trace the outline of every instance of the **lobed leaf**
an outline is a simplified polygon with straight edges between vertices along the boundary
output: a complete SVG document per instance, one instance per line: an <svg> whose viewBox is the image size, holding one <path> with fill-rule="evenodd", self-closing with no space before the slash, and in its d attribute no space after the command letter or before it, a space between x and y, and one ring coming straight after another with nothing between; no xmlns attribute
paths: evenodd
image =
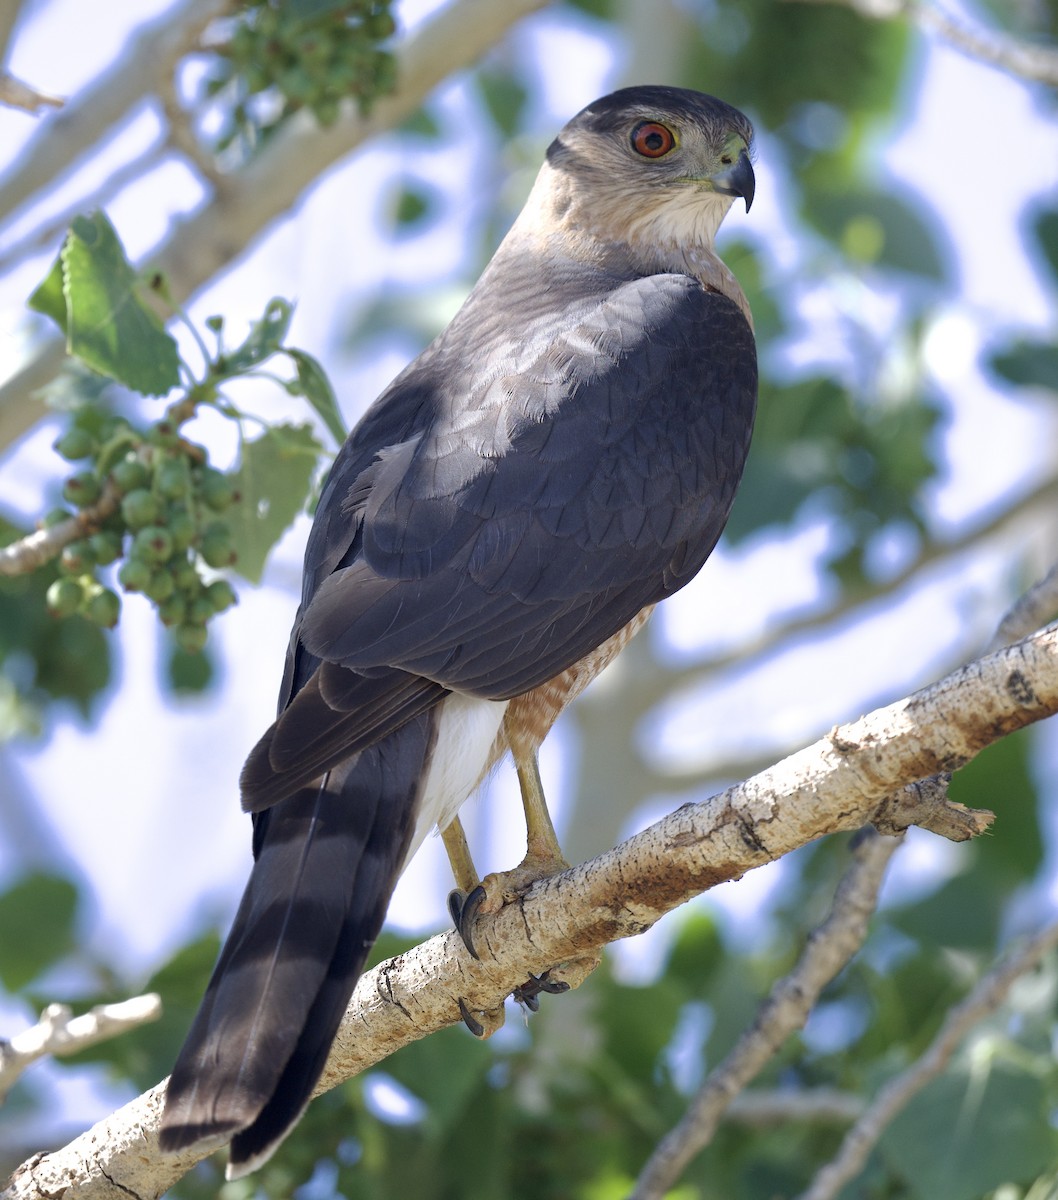
<svg viewBox="0 0 1058 1200"><path fill-rule="evenodd" d="M158 317L139 295L138 278L109 219L99 210L91 216L74 219L58 259L29 301L31 307L55 320L66 334L68 352L101 374L147 396L164 395L179 383L179 360L176 344Z"/></svg>
<svg viewBox="0 0 1058 1200"><path fill-rule="evenodd" d="M245 578L254 583L260 583L268 553L304 507L322 447L309 426L284 424L269 429L259 438L244 445L240 469L233 477L239 498L226 515L238 554L235 569Z"/></svg>

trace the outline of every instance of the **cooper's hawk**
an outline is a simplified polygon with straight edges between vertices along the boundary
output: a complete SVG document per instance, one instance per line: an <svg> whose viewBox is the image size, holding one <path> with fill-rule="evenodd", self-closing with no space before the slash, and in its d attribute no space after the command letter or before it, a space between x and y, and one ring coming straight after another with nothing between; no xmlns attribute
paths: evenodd
<svg viewBox="0 0 1058 1200"><path fill-rule="evenodd" d="M746 297L714 251L713 238L734 197L753 200L752 127L743 114L711 96L667 87L635 87L604 97L575 116L556 138L524 209L451 325L383 392L342 446L319 504L306 553L302 600L290 640L277 720L252 752L242 774L243 806L254 814L254 868L230 933L169 1084L160 1145L175 1150L202 1140L231 1140L229 1176L262 1164L298 1119L321 1070L402 868L431 826L445 827L507 746L513 750L526 804L530 849L514 887L555 869L560 860L537 781L535 751L560 711L623 645L657 602L686 584L704 564L725 525L749 445L756 395L755 351Z"/></svg>

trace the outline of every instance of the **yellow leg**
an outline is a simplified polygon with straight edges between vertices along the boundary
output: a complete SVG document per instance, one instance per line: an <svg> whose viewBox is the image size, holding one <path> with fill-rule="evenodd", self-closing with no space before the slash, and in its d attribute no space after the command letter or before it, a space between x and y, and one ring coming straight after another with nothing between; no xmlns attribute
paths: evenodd
<svg viewBox="0 0 1058 1200"><path fill-rule="evenodd" d="M532 750L515 758L515 765L519 781L527 834L527 850L522 866L526 868L540 868L534 878L541 878L567 869L569 865L562 853L544 795L538 764L536 751Z"/></svg>
<svg viewBox="0 0 1058 1200"><path fill-rule="evenodd" d="M448 857L456 886L465 893L469 893L478 885L480 878L474 866L463 827L458 816L440 833Z"/></svg>
<svg viewBox="0 0 1058 1200"><path fill-rule="evenodd" d="M449 905L454 924L470 954L475 958L480 957L472 932L477 915L496 911L536 882L567 869L569 865L562 853L547 805L539 772L536 743L522 737L519 728L506 721L505 731L515 764L526 824L527 844L525 858L512 870L488 875L479 885L462 828L457 819L441 834L459 890L449 896ZM599 955L592 954L555 968L538 977L533 976L514 992L515 997L533 1012L538 1008L540 993L564 991L576 986L600 963ZM465 1023L476 1036L487 1036L502 1020L502 1009L483 1014L484 1024L460 1001L460 1009Z"/></svg>
<svg viewBox="0 0 1058 1200"><path fill-rule="evenodd" d="M449 896L449 910L454 924L471 954L477 958L477 952L463 927L463 910L467 897L479 889L479 876L474 866L463 827L458 816L441 832L442 839L457 888ZM460 998L458 1003L462 1019L472 1034L479 1038L487 1038L503 1025L505 1016L503 1004L492 1010L471 1010L464 999Z"/></svg>

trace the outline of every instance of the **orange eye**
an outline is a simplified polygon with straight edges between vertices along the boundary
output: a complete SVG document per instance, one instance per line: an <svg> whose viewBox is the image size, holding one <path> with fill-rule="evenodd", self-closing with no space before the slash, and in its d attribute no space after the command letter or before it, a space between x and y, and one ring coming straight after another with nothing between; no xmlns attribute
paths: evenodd
<svg viewBox="0 0 1058 1200"><path fill-rule="evenodd" d="M676 145L675 136L669 128L657 122L647 121L636 126L631 135L632 146L637 153L648 158L657 159L670 152Z"/></svg>

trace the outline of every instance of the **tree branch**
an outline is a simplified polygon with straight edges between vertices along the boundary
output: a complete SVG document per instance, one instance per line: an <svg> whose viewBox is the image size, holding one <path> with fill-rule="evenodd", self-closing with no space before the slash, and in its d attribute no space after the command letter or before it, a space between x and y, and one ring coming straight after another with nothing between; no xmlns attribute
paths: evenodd
<svg viewBox="0 0 1058 1200"><path fill-rule="evenodd" d="M23 1072L31 1063L47 1055L60 1056L75 1053L93 1044L117 1036L160 1017L162 1010L160 996L150 993L115 1004L96 1006L86 1013L75 1017L70 1007L63 1004L50 1004L44 1009L37 1024L8 1041L0 1039L0 1104Z"/></svg>
<svg viewBox="0 0 1058 1200"><path fill-rule="evenodd" d="M1037 964L1042 956L1058 945L1058 926L1057 922L1042 930L1020 948L1007 954L998 965L984 976L962 1002L950 1010L928 1050L908 1069L888 1082L845 1137L837 1156L821 1170L799 1200L833 1200L861 1169L887 1126L918 1092L941 1073L961 1041L975 1025L1000 1007L1014 982Z"/></svg>
<svg viewBox="0 0 1058 1200"><path fill-rule="evenodd" d="M0 576L15 576L36 570L58 555L66 545L96 530L120 506L121 494L108 479L99 500L70 517L49 528L38 530L6 546L0 547Z"/></svg>
<svg viewBox="0 0 1058 1200"><path fill-rule="evenodd" d="M816 933L795 969L775 986L757 1018L725 1061L710 1075L678 1125L659 1143L639 1178L633 1200L660 1200L680 1177L693 1157L711 1141L720 1120L734 1098L774 1055L790 1032L802 1027L825 986L862 945L878 896L884 867L896 844L881 844L886 851L875 874L866 860L852 866L840 884L830 916ZM988 826L990 815L946 801L951 772L944 772L904 787L877 811L872 820L879 833L898 833L915 823L957 842L978 835ZM802 1200L833 1200L842 1185L856 1174L886 1125L931 1074L923 1074L925 1058L907 1073L918 1085L909 1084L901 1105L878 1110L878 1101L856 1127L870 1131L857 1137L854 1129L836 1164L836 1173L825 1193L808 1193ZM994 639L1001 647L1010 644L1015 623L1006 621ZM1038 610L1028 603L1023 619L1033 621ZM877 1124L872 1124L871 1113L877 1111Z"/></svg>
<svg viewBox="0 0 1058 1200"><path fill-rule="evenodd" d="M696 895L828 833L855 829L872 820L894 792L932 774L961 765L999 738L1058 711L1058 629L1051 628L963 668L907 698L846 725L752 779L701 804L686 805L608 853L532 887L523 897L482 922L476 936L483 961L472 961L453 930L369 971L359 982L318 1088L328 1090L407 1044L461 1019L460 998L473 1011L494 1010L530 972L561 977L562 965L652 926L661 916ZM58 1152L31 1161L18 1170L0 1200L39 1200L63 1193L65 1200L87 1197L158 1196L206 1154L200 1149L178 1156L160 1157L155 1140L164 1087L160 1084Z"/></svg>
<svg viewBox="0 0 1058 1200"><path fill-rule="evenodd" d="M23 0L0 0L0 63L6 62L8 58L10 41L22 7Z"/></svg>
<svg viewBox="0 0 1058 1200"><path fill-rule="evenodd" d="M0 71L0 104L20 109L33 114L39 113L42 108L62 108L65 102L62 98L44 93L5 71Z"/></svg>
<svg viewBox="0 0 1058 1200"><path fill-rule="evenodd" d="M801 0L807 2L841 3L864 17L878 20L905 16L923 30L936 35L970 57L1029 81L1058 87L1058 51L991 30L978 29L957 20L928 0Z"/></svg>
<svg viewBox="0 0 1058 1200"><path fill-rule="evenodd" d="M726 1115L728 1120L748 1127L764 1129L793 1122L808 1124L848 1124L854 1122L863 1112L866 1106L864 1099L856 1094L831 1088L801 1088L753 1089L742 1092L731 1099Z"/></svg>
<svg viewBox="0 0 1058 1200"><path fill-rule="evenodd" d="M803 1027L824 988L860 949L867 935L889 859L901 843L901 837L885 837L870 830L852 846L854 859L837 887L829 916L811 935L794 969L774 985L767 1000L762 1004L752 1025L745 1031L726 1058L710 1073L681 1120L658 1144L639 1177L631 1200L661 1200L679 1179L691 1159L710 1142L731 1101L770 1060L790 1034Z"/></svg>

